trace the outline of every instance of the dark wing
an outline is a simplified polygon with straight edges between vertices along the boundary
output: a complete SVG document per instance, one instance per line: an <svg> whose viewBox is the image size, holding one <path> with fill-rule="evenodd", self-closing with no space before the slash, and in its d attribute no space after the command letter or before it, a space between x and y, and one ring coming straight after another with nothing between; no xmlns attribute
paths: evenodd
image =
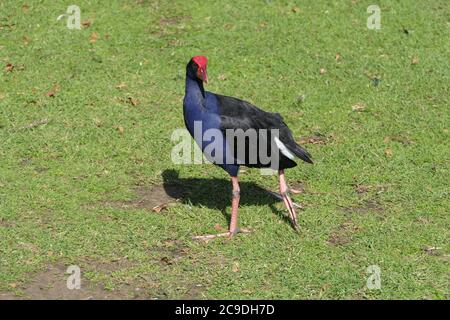
<svg viewBox="0 0 450 320"><path fill-rule="evenodd" d="M279 113L275 113L267 112L245 101L236 98L215 94L218 101L221 121L221 130L224 131L227 129L243 129L241 130L253 129L257 130L260 129L279 129L279 139L288 149L298 157L306 162L313 163L310 154L294 141L291 130L290 130Z"/></svg>

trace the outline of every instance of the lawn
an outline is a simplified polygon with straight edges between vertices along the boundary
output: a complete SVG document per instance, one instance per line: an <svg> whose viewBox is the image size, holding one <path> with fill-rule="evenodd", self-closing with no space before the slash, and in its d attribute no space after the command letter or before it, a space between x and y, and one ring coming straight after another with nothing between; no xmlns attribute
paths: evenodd
<svg viewBox="0 0 450 320"><path fill-rule="evenodd" d="M0 5L0 294L15 298L40 297L29 292L34 283L49 290L59 284L45 276L49 267L64 272L69 265L80 266L83 283L103 294L121 298L271 299L449 299L450 215L449 12L449 1L298 1L131 1L1 1ZM306 208L299 213L300 232L296 233L285 219L286 209L262 189L277 190L277 177L261 175L259 170L242 168L240 226L253 229L251 234L206 242L191 240L191 236L227 229L231 193L229 179L224 171L210 164L177 165L171 161L172 132L184 126L182 106L186 62L198 53L208 57L209 91L239 97L270 111L281 113L296 137L313 155L315 165L303 163L287 172L287 182L303 191L293 197ZM68 30L65 19L57 21L71 3L81 8L81 30ZM381 10L381 29L367 29L368 6L377 3ZM381 269L381 288L369 290L367 268L375 265ZM165 192L178 198L175 202Z"/></svg>

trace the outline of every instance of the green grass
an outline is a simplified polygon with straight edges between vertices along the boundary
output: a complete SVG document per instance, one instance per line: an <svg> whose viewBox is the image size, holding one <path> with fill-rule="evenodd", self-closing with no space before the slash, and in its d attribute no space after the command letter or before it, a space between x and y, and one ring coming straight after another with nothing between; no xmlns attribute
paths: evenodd
<svg viewBox="0 0 450 320"><path fill-rule="evenodd" d="M366 8L374 1L229 1L74 1L81 9L82 21L91 20L91 27L68 31L64 22L55 20L73 2L5 0L0 5L0 292L25 287L35 273L50 264L79 264L86 277L112 290L125 283L138 283L150 297L183 298L196 288L196 298L439 299L449 299L449 167L450 163L449 144L449 1L376 1L381 9L381 30L368 30ZM303 163L287 172L288 182L304 182L307 190L294 198L307 207L300 214L300 234L295 233L282 217L283 209L249 190L243 190L239 225L254 228L252 235L201 243L190 240L190 235L215 232L214 224L228 225L220 206L229 211L230 191L213 179L197 203L182 202L158 214L139 209L127 209L101 205L106 201L134 199L133 187L158 185L163 182L163 173L178 171L180 178L228 179L224 171L211 165L174 165L170 158L172 131L184 125L182 115L185 63L197 53L209 57L209 90L246 99L265 109L281 113L297 138L321 134L329 138L326 144L306 144L315 159L314 167ZM277 189L276 176L261 176L258 170L249 170L240 177L243 183ZM366 289L366 268L372 264L381 267L382 290ZM113 272L95 270L87 260L110 264L125 257L131 264ZM174 240L183 250L170 265L159 260L171 252ZM46 118L50 123L30 129L20 128ZM369 186L367 192L357 194L355 185ZM366 107L360 112L351 109L358 103ZM129 97L140 100L137 106L129 103ZM430 255L423 247L438 247ZM93 31L99 36L95 42L90 41ZM382 79L376 87L373 78ZM15 66L8 72L8 62Z"/></svg>

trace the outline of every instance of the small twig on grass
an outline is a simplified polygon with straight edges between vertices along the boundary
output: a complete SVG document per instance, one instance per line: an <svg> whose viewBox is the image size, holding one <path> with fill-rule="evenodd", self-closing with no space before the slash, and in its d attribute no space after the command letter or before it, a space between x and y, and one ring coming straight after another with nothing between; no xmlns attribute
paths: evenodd
<svg viewBox="0 0 450 320"><path fill-rule="evenodd" d="M31 123L25 126L20 127L14 130L17 131L29 129L32 129L39 126L44 125L49 123L50 121L50 120L46 118L44 119L38 120Z"/></svg>

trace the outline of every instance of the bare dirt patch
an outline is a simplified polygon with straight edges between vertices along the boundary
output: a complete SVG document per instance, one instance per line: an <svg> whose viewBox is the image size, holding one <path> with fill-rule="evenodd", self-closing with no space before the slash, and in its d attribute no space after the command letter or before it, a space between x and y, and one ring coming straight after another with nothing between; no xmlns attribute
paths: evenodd
<svg viewBox="0 0 450 320"><path fill-rule="evenodd" d="M363 201L358 205L344 208L344 211L351 213L366 214L372 213L376 213L380 214L384 212L384 208L383 207L380 203L375 200L367 200Z"/></svg>
<svg viewBox="0 0 450 320"><path fill-rule="evenodd" d="M169 17L161 18L159 22L161 26L171 25L175 25L192 20L192 17L190 16L177 16L173 17Z"/></svg>
<svg viewBox="0 0 450 320"><path fill-rule="evenodd" d="M133 200L106 201L102 202L103 205L117 207L125 209L131 209L136 208L158 213L162 211L175 204L182 195L183 193L182 189L176 186L167 185L169 186L154 186L150 188L148 187L138 187L133 190L137 194L137 198Z"/></svg>
<svg viewBox="0 0 450 320"><path fill-rule="evenodd" d="M328 241L329 244L338 246L341 245L345 245L349 243L353 240L353 234L359 230L360 228L354 224L351 220L348 220L340 225L336 230L331 233L329 238Z"/></svg>
<svg viewBox="0 0 450 320"><path fill-rule="evenodd" d="M48 300L88 300L93 299L97 300L114 299L126 299L130 296L106 290L99 285L90 282L82 277L81 282L81 288L71 290L67 288L67 279L70 275L66 273L66 267L59 265L46 267L47 269L37 274L26 286L18 288L23 294L17 296L12 293L0 293L0 299L8 300L19 299Z"/></svg>
<svg viewBox="0 0 450 320"><path fill-rule="evenodd" d="M363 195L369 192L374 192L377 194L384 192L386 190L387 186L378 184L376 185L368 185L354 183L355 192L359 195Z"/></svg>
<svg viewBox="0 0 450 320"><path fill-rule="evenodd" d="M111 260L112 261L102 261L91 259L86 259L80 263L83 269L99 272L107 274L126 269L134 267L138 264L137 263L130 261L125 257L124 258Z"/></svg>
<svg viewBox="0 0 450 320"><path fill-rule="evenodd" d="M0 227L12 227L16 224L9 222L11 221L9 221L2 217L0 217Z"/></svg>
<svg viewBox="0 0 450 320"><path fill-rule="evenodd" d="M298 141L298 143L302 145L311 144L315 144L324 145L334 140L334 136L332 135L324 135L319 133L319 134L314 135L310 136L305 136L301 137Z"/></svg>
<svg viewBox="0 0 450 320"><path fill-rule="evenodd" d="M13 287L16 293L10 292L0 292L0 300L21 300L25 299L42 300L108 300L129 299L133 300L140 299L166 299L174 296L185 299L201 299L207 284L200 282L193 282L189 275L180 277L175 288L168 286L158 273L150 272L145 272L126 277L127 271L140 265L125 257L117 260L103 260L99 261L89 258L84 259L80 264L81 272L81 288L71 290L67 288L67 280L70 275L66 273L67 267L61 264L49 266L43 271L31 276L30 281ZM191 259L194 263L200 257L192 256L189 249L182 241L169 239L159 245L149 248L155 264L159 265L168 272L182 259ZM85 272L93 272L107 278L114 279L114 289L106 289L102 283L94 282L86 278ZM186 272L189 274L190 268Z"/></svg>
<svg viewBox="0 0 450 320"><path fill-rule="evenodd" d="M150 248L151 253L155 258L157 263L163 266L170 266L176 263L187 256L189 252L189 248L180 240L166 240L161 244L157 246Z"/></svg>

